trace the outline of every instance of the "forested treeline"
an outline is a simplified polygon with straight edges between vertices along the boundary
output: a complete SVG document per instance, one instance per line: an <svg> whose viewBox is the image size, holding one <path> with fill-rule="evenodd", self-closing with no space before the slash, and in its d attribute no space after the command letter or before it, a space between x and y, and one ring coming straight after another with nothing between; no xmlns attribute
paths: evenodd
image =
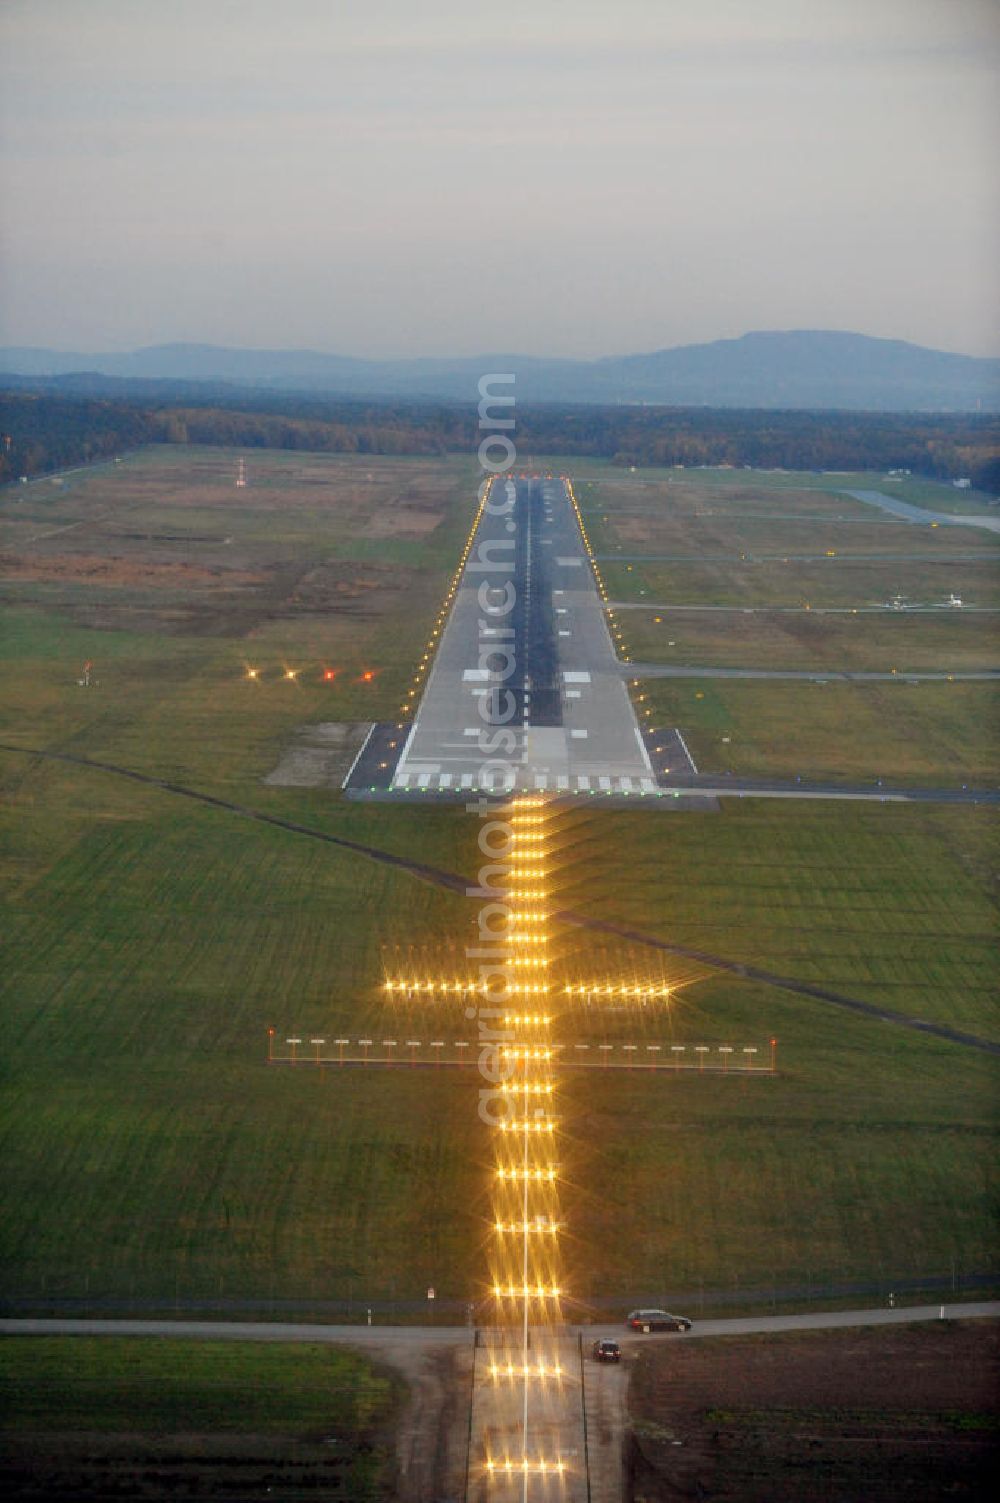
<svg viewBox="0 0 1000 1503"><path fill-rule="evenodd" d="M908 470L942 480L968 476L977 487L1000 495L1000 423L995 416L891 414L713 409L534 405L516 407L516 442L522 459L559 455L604 458L626 466L726 465L795 470ZM0 393L0 481L100 459L145 443L197 444L358 454L474 454L481 436L476 408L445 404L330 401L272 393L214 394L210 404L195 401L187 388L181 397L147 406L138 401L73 397L23 389Z"/></svg>

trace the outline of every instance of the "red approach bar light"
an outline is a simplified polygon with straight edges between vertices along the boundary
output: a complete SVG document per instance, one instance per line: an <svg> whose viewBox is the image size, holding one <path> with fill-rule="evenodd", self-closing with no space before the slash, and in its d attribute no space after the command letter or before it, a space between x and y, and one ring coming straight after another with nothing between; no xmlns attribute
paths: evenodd
<svg viewBox="0 0 1000 1503"><path fill-rule="evenodd" d="M322 678L324 682L333 682L336 678L337 674L337 670L333 668L328 667L323 669Z"/></svg>
<svg viewBox="0 0 1000 1503"><path fill-rule="evenodd" d="M370 682L374 680L376 673L374 669L366 669L361 672L360 678L362 682Z"/></svg>

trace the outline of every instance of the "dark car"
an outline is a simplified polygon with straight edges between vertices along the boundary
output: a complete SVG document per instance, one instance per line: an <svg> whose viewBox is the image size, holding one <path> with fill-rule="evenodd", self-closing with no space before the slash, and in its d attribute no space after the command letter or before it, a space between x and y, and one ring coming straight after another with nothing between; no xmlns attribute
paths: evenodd
<svg viewBox="0 0 1000 1503"><path fill-rule="evenodd" d="M691 1329L692 1323L690 1319L659 1309L638 1309L629 1313L626 1324L629 1329L646 1333L654 1331L687 1331Z"/></svg>
<svg viewBox="0 0 1000 1503"><path fill-rule="evenodd" d="M621 1358L621 1350L619 1344L612 1340L595 1340L592 1346L592 1355L594 1360L601 1362L619 1362Z"/></svg>

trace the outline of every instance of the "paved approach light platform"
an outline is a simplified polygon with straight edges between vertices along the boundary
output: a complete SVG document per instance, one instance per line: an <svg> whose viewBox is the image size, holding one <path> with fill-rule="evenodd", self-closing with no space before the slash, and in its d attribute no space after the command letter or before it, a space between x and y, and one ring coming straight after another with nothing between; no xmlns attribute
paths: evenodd
<svg viewBox="0 0 1000 1503"><path fill-rule="evenodd" d="M646 739L642 734L623 676L567 480L545 477L520 477L494 481L482 511L415 716L391 726L378 726L344 785L349 792L418 799L429 796L461 799L492 788L490 771L501 766L508 780L496 792L608 796L656 796L660 791Z"/></svg>

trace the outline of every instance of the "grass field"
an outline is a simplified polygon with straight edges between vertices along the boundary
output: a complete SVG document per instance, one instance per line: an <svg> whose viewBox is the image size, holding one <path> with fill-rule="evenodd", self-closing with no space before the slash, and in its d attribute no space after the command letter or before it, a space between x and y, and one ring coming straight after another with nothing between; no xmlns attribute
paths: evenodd
<svg viewBox="0 0 1000 1503"><path fill-rule="evenodd" d="M247 1301L397 1300L468 1299L485 1281L486 1142L475 1113L475 1072L267 1070L266 1027L305 1037L410 1026L431 1037L468 1037L457 1011L387 1013L378 987L402 955L460 956L475 911L463 899L344 851L106 774L4 752L6 941L1 1271L6 1296L22 1300L122 1298L169 1310L197 1297L226 1308ZM460 810L356 805L327 791L262 785L300 724L388 715L415 665L472 512L472 474L454 463L255 455L246 492L234 491L230 455L166 451L53 490L52 514L25 516L34 486L10 499L22 560L0 666L11 743L103 759L454 871L476 871L476 828ZM802 1279L981 1272L993 1266L995 1075L988 1057L763 986L627 948L626 965L694 983L664 1015L629 1010L562 1019L562 1036L762 1045L776 1032L782 1073L772 1080L574 1075L566 1086L572 1286L586 1301L670 1288L761 1288ZM565 827L559 901L674 941L997 1038L991 1006L995 816L990 810L745 803L708 817L582 812ZM684 724L698 758L720 748L768 771L791 743L806 773L869 766L833 685L814 689L830 715L809 745L791 707L775 731L773 696L733 717L733 684L722 700L683 684L684 704L661 701L666 723ZM262 583L190 585L166 602L160 576L132 584L24 579L39 562L24 539L44 523L75 528L43 543L62 557L115 557L127 530L133 574L184 547L147 538L178 532L189 508L203 530L241 539L234 566ZM887 775L959 778L990 753L976 688L943 684L952 718L923 753L919 715L906 733L875 698L869 720ZM408 554L383 577L369 486L378 484L385 513L434 510L436 525L389 541ZM573 931L562 942L567 966L617 965L609 939ZM336 582L299 608L318 555ZM93 689L76 684L85 660L95 663ZM285 662L303 669L297 684L280 678ZM246 662L267 670L257 683L244 678Z"/></svg>
<svg viewBox="0 0 1000 1503"><path fill-rule="evenodd" d="M749 484L779 497L788 492L817 492L817 505L825 504L824 497L852 503L844 493L849 490L881 491L886 495L932 511L995 517L997 512L996 498L975 489L959 490L947 481L937 481L913 475L891 479L877 471L827 472L779 470L749 471L737 468L640 469L634 472L634 481L640 484L658 484L664 479L681 482L695 492L707 492L714 496L742 495ZM590 478L622 479L625 475L621 468L606 463L565 458L558 461L561 471Z"/></svg>
<svg viewBox="0 0 1000 1503"><path fill-rule="evenodd" d="M787 669L817 674L852 671L961 673L996 668L997 617L946 605L953 593L967 606L994 607L1000 602L1000 550L994 536L980 531L911 526L824 488L841 477L822 477L822 487L797 477L710 471L593 477L577 487L610 597L640 607L617 612L623 651L636 664ZM655 725L679 725L701 771L947 785L996 783L996 687L988 683L845 684L837 683L651 679L641 685ZM924 485L920 492L929 505L936 488ZM920 611L894 609L893 603L926 607ZM680 607L732 607L697 611Z"/></svg>
<svg viewBox="0 0 1000 1503"><path fill-rule="evenodd" d="M0 1341L0 1429L4 1442L0 1473L6 1496L94 1498L112 1496L213 1496L223 1476L228 1495L299 1497L320 1487L323 1497L363 1500L385 1497L391 1450L389 1431L399 1397L399 1383L374 1371L360 1355L326 1346L99 1338L6 1338Z"/></svg>
<svg viewBox="0 0 1000 1503"><path fill-rule="evenodd" d="M641 686L655 726L680 726L700 772L877 782L880 777L887 785L996 787L997 687L991 683L824 683L786 681L650 680Z"/></svg>
<svg viewBox="0 0 1000 1503"><path fill-rule="evenodd" d="M924 619L901 613L820 615L813 611L797 613L769 613L765 610L700 613L650 609L617 613L634 662L730 667L761 667L817 671L868 670L883 672L937 671L947 673L993 669L1000 663L999 617L952 610Z"/></svg>

